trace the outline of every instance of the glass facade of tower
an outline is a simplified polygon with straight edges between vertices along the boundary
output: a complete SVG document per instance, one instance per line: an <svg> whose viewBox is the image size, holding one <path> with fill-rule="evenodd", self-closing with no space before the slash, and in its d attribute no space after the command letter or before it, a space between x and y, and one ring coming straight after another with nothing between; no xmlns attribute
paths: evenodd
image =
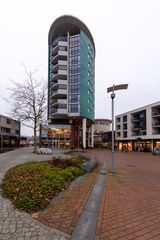
<svg viewBox="0 0 160 240"><path fill-rule="evenodd" d="M77 116L81 116L94 120L94 84L95 86L94 77L94 52L93 47L90 41L84 32L81 31L80 34L73 35L69 36L58 36L49 47L49 78L48 85L49 89L48 96L49 118L53 118L57 115L61 115L63 118L63 115Z"/></svg>
<svg viewBox="0 0 160 240"><path fill-rule="evenodd" d="M95 93L95 80L94 65L94 61L95 57L93 47L90 41L86 35L85 33L81 32L81 59L80 78L80 107L81 105L80 112L81 116L85 117L89 119L94 120L94 111Z"/></svg>
<svg viewBox="0 0 160 240"><path fill-rule="evenodd" d="M69 97L68 101L69 107L69 112L67 113L74 115L79 115L80 111L80 35L78 34L79 35L70 36L69 39L69 79L68 83L69 91L68 93Z"/></svg>
<svg viewBox="0 0 160 240"><path fill-rule="evenodd" d="M50 29L49 36L48 72L48 119L50 124L54 126L55 129L67 129L73 137L78 139L73 141L80 141L80 136L85 135L79 132L80 128L82 132L83 119L87 119L84 122L88 128L84 127L86 136L91 136L91 126L94 122L95 85L95 75L94 71L95 67L94 63L95 59L95 48L93 39L87 27L79 20L71 16L64 17L62 16L54 22ZM87 140L83 139L83 144L84 146Z"/></svg>

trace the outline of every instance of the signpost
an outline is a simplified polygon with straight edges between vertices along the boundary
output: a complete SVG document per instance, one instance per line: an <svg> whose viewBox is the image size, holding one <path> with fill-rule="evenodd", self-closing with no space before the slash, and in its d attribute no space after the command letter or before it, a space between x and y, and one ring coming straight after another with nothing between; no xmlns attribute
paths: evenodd
<svg viewBox="0 0 160 240"><path fill-rule="evenodd" d="M118 85L114 85L111 87L107 88L107 93L113 92L111 93L112 105L112 172L114 172L115 165L114 160L114 101L115 95L114 91L127 89L128 88L128 84L122 84Z"/></svg>

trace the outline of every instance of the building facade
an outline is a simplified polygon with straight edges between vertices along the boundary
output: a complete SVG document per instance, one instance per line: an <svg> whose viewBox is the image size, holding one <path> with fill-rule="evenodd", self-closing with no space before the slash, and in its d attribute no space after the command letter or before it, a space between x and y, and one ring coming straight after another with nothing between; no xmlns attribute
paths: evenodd
<svg viewBox="0 0 160 240"><path fill-rule="evenodd" d="M95 65L94 67L95 59L95 46L93 38L87 26L80 20L72 16L65 15L56 19L50 27L48 39L49 48L48 61L48 119L51 130L52 128L52 133L49 138L55 144L69 143L74 147L80 144L85 148L87 145L93 147L94 119L94 114L95 108L94 104L95 100Z"/></svg>
<svg viewBox="0 0 160 240"><path fill-rule="evenodd" d="M103 142L104 138L104 133L107 133L111 131L111 127L110 129L111 124L111 120L109 119L95 119L94 134L94 144L95 146L99 146L103 145L104 141Z"/></svg>
<svg viewBox="0 0 160 240"><path fill-rule="evenodd" d="M116 136L115 136L117 144L119 150L136 151L151 151L156 147L160 147L160 102L156 102L156 103L151 104L134 110L120 115L118 115L117 114L115 123L116 125Z"/></svg>
<svg viewBox="0 0 160 240"><path fill-rule="evenodd" d="M1 148L6 147L10 147L10 146L14 147L18 147L20 142L20 122L8 117L1 115L0 116L0 144Z"/></svg>

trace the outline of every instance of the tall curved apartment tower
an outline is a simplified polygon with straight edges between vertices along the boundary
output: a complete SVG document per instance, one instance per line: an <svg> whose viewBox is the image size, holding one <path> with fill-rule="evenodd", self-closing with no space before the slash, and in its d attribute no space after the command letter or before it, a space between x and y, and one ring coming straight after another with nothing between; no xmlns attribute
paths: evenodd
<svg viewBox="0 0 160 240"><path fill-rule="evenodd" d="M50 127L53 129L53 134L52 139L54 142L62 145L69 144L73 147L80 147L80 144L84 149L87 146L93 147L94 118L95 104L95 60L95 46L93 38L87 26L81 20L69 15L65 15L56 19L50 27L48 39L49 48L48 61L48 118Z"/></svg>

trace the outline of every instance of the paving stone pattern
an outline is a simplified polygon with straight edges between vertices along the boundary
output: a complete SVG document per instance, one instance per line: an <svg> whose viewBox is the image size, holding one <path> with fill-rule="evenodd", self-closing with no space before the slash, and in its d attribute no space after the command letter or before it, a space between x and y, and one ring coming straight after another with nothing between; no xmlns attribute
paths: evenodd
<svg viewBox="0 0 160 240"><path fill-rule="evenodd" d="M0 196L0 239L21 240L63 240L67 239L66 235L56 230L52 229L49 228L41 224L33 219L27 214L23 212L21 212L15 209L14 208L7 199L5 199Z"/></svg>
<svg viewBox="0 0 160 240"><path fill-rule="evenodd" d="M87 200L94 185L96 178L98 174L99 168L96 168L93 172L84 176L80 182L68 190L57 203L53 204L46 210L39 215L38 220L43 223L48 225L49 226L57 229L67 233L72 233L73 229L77 222L81 214Z"/></svg>
<svg viewBox="0 0 160 240"><path fill-rule="evenodd" d="M150 153L124 153L116 152L115 157L116 175L109 173L109 177L105 183L105 187L99 213L94 240L128 240L132 239L141 240L146 240L151 239L156 240L160 240L160 156L154 156ZM41 240L48 240L52 239L63 240L69 239L70 235L63 232L71 233L80 216L96 180L98 173L98 169L95 169L92 173L87 175L76 185L67 190L58 201L50 206L38 216L41 223L33 219L26 213L16 210L9 201L0 195L0 239L27 240L34 239ZM25 162L31 160L45 160L46 156L31 155L28 150L17 150L12 153L0 154L0 178L2 178L5 172L12 166L21 162ZM100 162L111 159L111 154L105 150L93 150L87 152L100 160Z"/></svg>
<svg viewBox="0 0 160 240"><path fill-rule="evenodd" d="M10 201L2 197L0 192L0 240L6 239L11 240L64 240L69 239L69 235L66 234L54 229L52 229L46 226L31 218L27 213L19 211L13 207L13 206L10 202ZM0 155L0 174L1 172L0 178L2 178L6 170L8 170L11 166L24 162L31 160L35 160L37 159L44 160L44 157L37 157L37 155L31 153L30 149L22 150L24 149L20 149L15 151Z"/></svg>
<svg viewBox="0 0 160 240"><path fill-rule="evenodd" d="M114 175L110 174L106 186L102 201L97 224L96 234L94 240L130 240L128 239L145 240L151 239L154 240L160 240L160 156L152 156L151 153L136 153L115 153L116 165L116 174ZM107 153L99 152L99 157L102 157Z"/></svg>

